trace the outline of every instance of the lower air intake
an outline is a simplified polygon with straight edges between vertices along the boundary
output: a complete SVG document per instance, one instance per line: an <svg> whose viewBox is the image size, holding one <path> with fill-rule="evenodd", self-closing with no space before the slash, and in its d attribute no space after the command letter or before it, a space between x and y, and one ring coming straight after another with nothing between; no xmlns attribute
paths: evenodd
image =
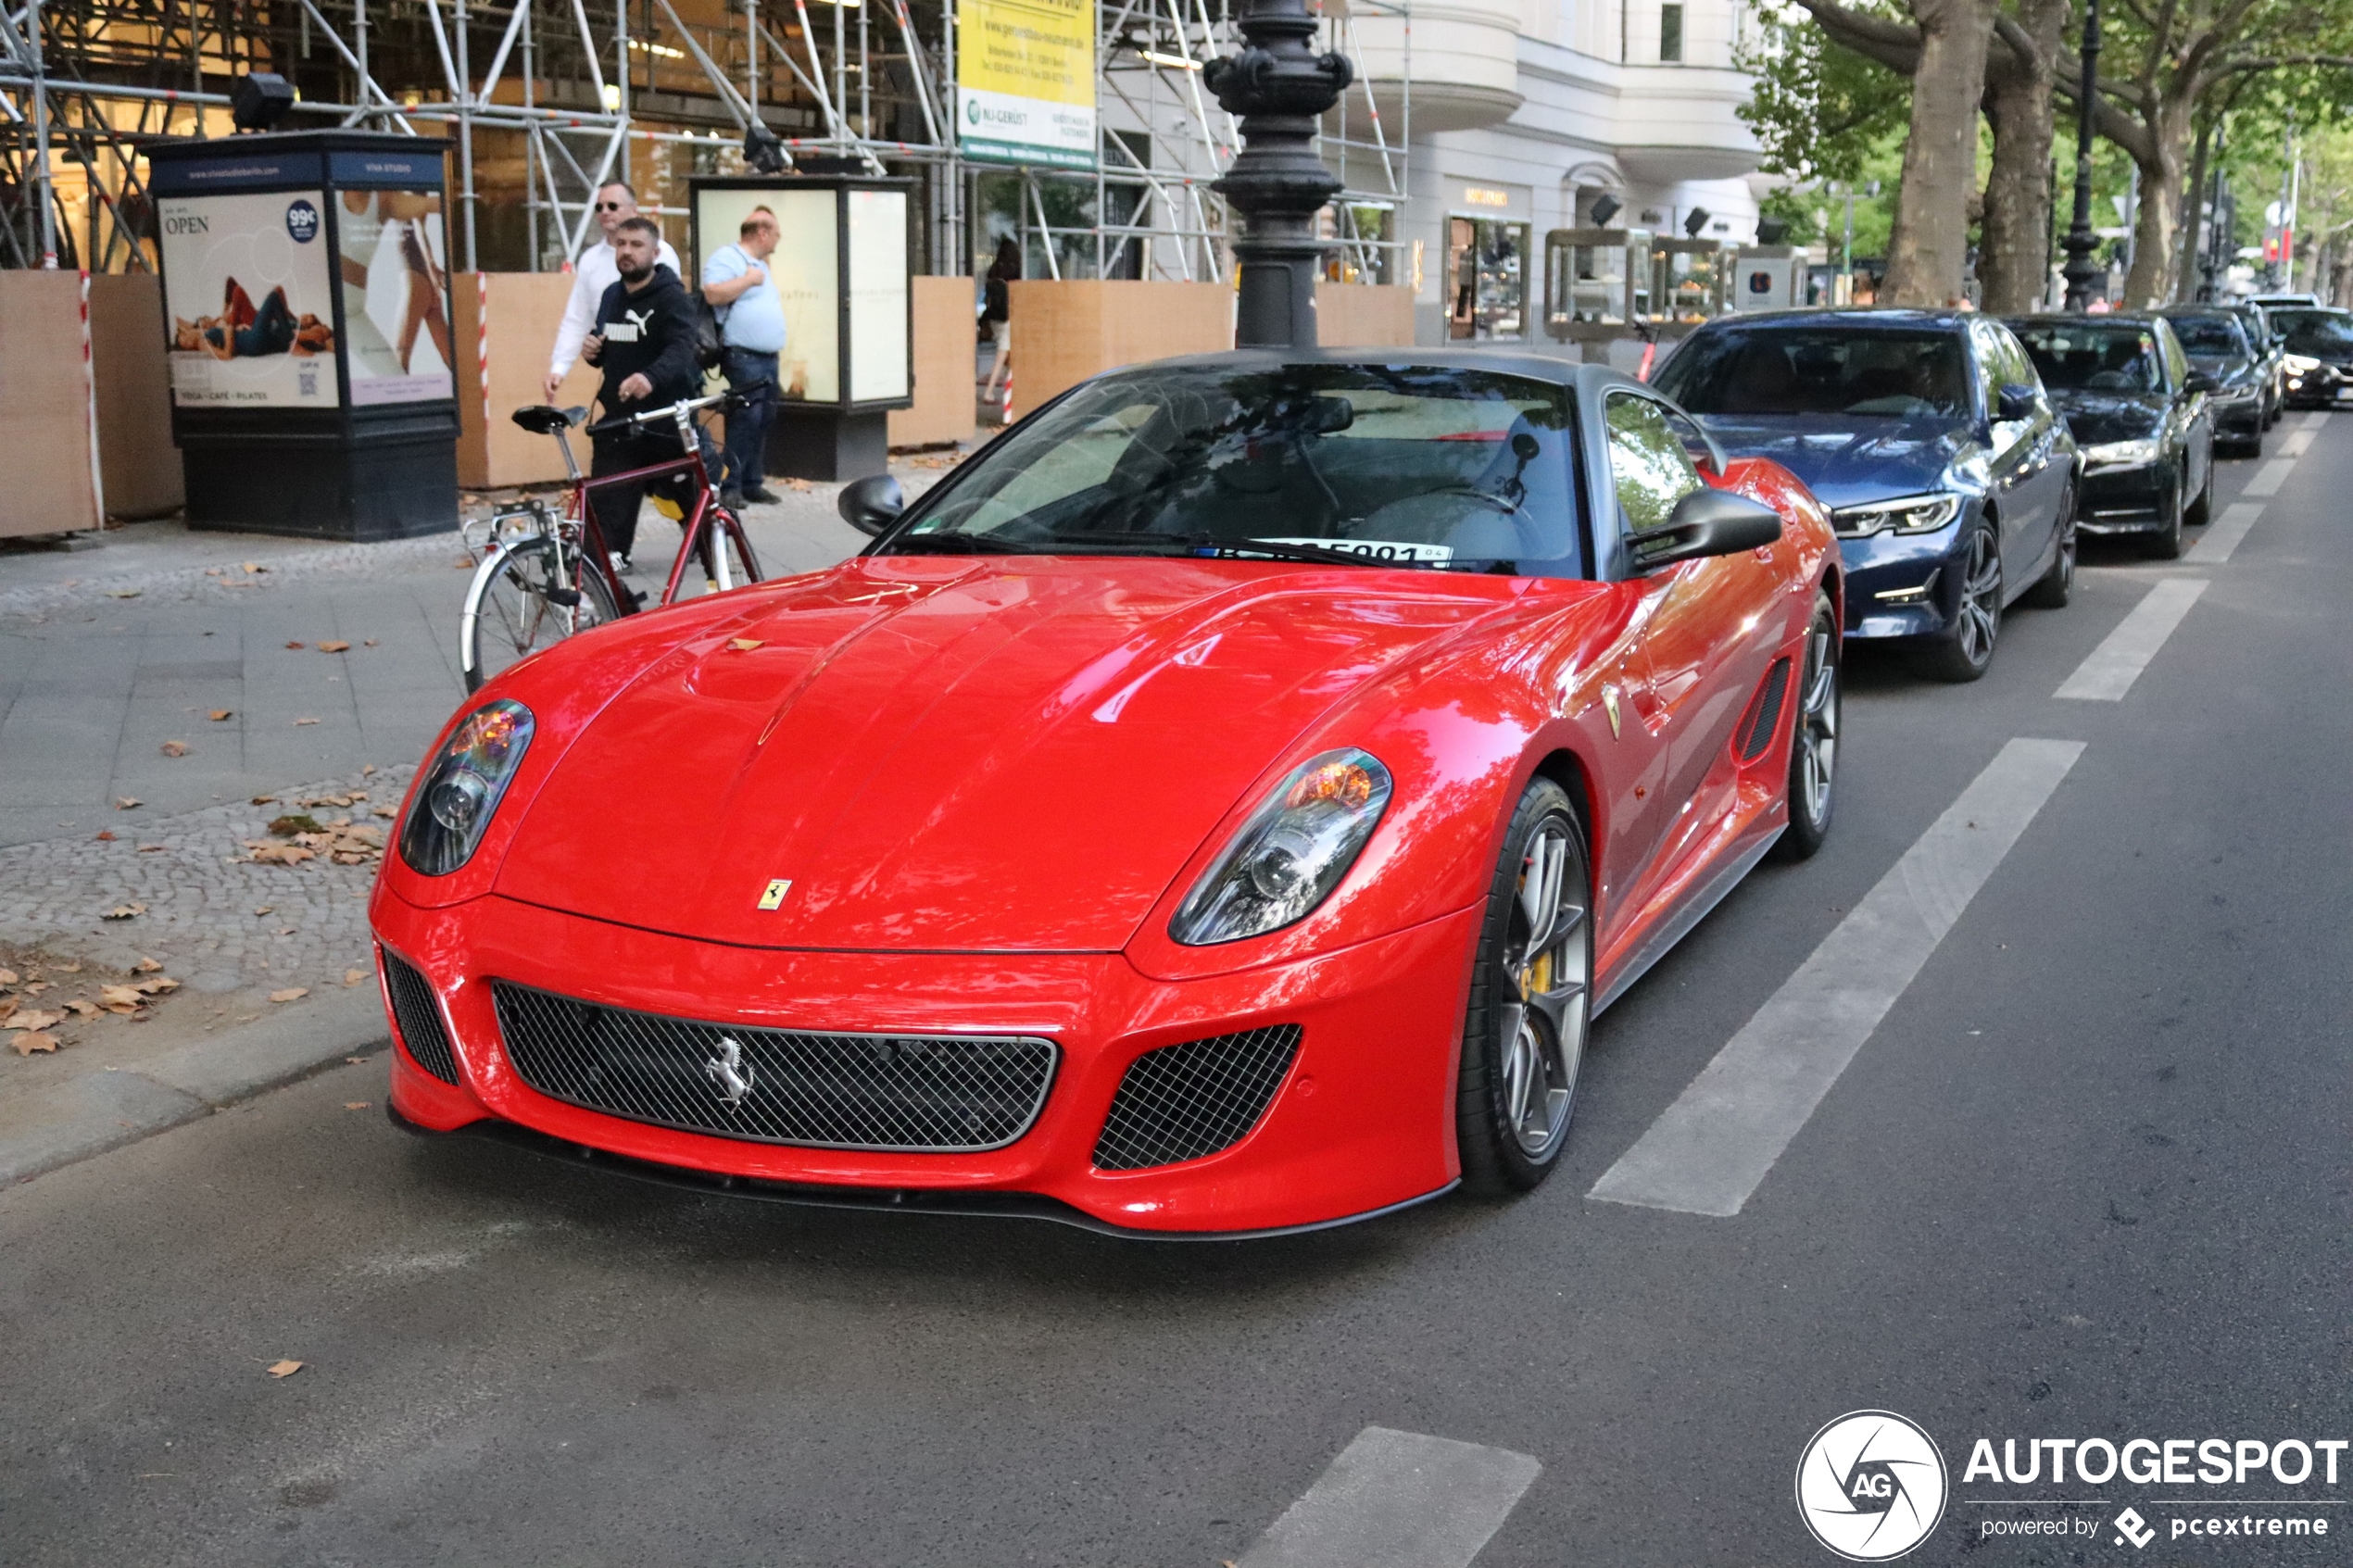
<svg viewBox="0 0 2353 1568"><path fill-rule="evenodd" d="M506 1052L523 1082L544 1095L615 1117L748 1141L869 1151L973 1152L1005 1147L1027 1131L1041 1109L1055 1069L1058 1049L1050 1040L1031 1037L808 1033L703 1022L609 1008L494 980L493 996Z"/></svg>
<svg viewBox="0 0 2353 1568"><path fill-rule="evenodd" d="M430 983L414 968L387 951L382 954L394 1016L409 1055L429 1074L451 1085L458 1085L459 1077L454 1054Z"/></svg>
<svg viewBox="0 0 2353 1568"><path fill-rule="evenodd" d="M1099 1139L1091 1163L1101 1170L1137 1170L1205 1157L1237 1144L1254 1127L1290 1069L1302 1033L1299 1025L1284 1024L1161 1047L1139 1056L1126 1073Z"/></svg>

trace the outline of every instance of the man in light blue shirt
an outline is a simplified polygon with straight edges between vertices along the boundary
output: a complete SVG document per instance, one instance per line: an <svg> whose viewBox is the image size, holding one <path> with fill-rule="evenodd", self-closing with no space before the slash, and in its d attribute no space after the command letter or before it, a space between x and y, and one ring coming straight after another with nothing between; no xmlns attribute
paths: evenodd
<svg viewBox="0 0 2353 1568"><path fill-rule="evenodd" d="M762 484L765 441L778 398L779 357L788 337L779 293L771 285L767 260L779 240L777 219L768 207L756 207L740 225L738 242L720 247L705 263L702 272L703 294L721 318L724 374L732 391L746 397L745 407L728 413L721 499L730 506L779 499Z"/></svg>

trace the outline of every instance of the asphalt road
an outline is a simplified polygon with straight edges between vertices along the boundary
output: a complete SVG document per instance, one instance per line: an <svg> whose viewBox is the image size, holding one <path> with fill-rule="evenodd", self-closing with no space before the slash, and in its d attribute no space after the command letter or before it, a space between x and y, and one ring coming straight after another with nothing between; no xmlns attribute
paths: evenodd
<svg viewBox="0 0 2353 1568"><path fill-rule="evenodd" d="M1926 686L1867 652L1853 660L1838 822L1813 863L1761 870L1600 1023L1567 1162L1538 1194L1511 1205L1450 1200L1360 1228L1249 1245L1140 1246L1045 1224L837 1214L688 1198L463 1142L423 1145L386 1126L378 1059L0 1194L0 1560L8 1563L1095 1565L1128 1568L1398 1560L1378 1544L1317 1559L1312 1531L1335 1510L1380 1507L1381 1486L1331 1487L1271 1546L1260 1537L1369 1426L1503 1450L1487 1486L1436 1485L1417 1512L1488 1510L1479 1566L1829 1564L1792 1500L1799 1451L1825 1422L1865 1407L1900 1411L1938 1441L1955 1501L1908 1562L2331 1562L2352 1557L2353 1461L2338 1485L2024 1486L1962 1477L1974 1439L2353 1437L2347 1316L2353 740L2347 700L2353 420L2338 420L2291 469L2227 559L2158 564L2095 546L2073 608L2011 614L1992 674L1973 687ZM2014 739L2082 745L1735 1215L1597 1201L1592 1190ZM2207 583L2119 701L2053 696L2163 578ZM2175 1518L2279 1514L2282 1499L2337 1524L2330 1537L2170 1538ZM2081 1518L2070 1539L1985 1536L1989 1520ZM2142 1550L2106 1523L2128 1502L2161 1532ZM2228 502L2259 466L2231 462L2220 483Z"/></svg>

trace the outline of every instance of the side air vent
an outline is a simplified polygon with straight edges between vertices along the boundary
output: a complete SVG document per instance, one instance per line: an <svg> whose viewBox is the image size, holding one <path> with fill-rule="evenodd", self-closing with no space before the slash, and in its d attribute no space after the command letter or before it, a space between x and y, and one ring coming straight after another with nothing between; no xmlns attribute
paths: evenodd
<svg viewBox="0 0 2353 1568"><path fill-rule="evenodd" d="M1764 684L1736 735L1736 745L1742 762L1754 762L1768 749L1774 738L1791 671L1791 659L1782 657L1773 663Z"/></svg>
<svg viewBox="0 0 2353 1568"><path fill-rule="evenodd" d="M459 1081L455 1057L430 984L418 971L387 950L382 954L394 1014L406 1049L419 1066L434 1077L454 1086Z"/></svg>
<svg viewBox="0 0 2353 1568"><path fill-rule="evenodd" d="M1167 1165L1207 1156L1237 1144L1255 1126L1291 1067L1302 1032L1299 1025L1284 1024L1161 1047L1139 1056L1126 1073L1099 1139L1091 1163L1098 1169L1118 1171Z"/></svg>

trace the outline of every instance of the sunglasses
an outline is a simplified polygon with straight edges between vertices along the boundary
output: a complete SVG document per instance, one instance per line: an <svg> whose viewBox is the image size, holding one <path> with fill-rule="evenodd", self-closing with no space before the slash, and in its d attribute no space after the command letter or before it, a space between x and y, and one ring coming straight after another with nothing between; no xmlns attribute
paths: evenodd
<svg viewBox="0 0 2353 1568"><path fill-rule="evenodd" d="M625 204L621 202L601 202L595 204L595 210L601 211L622 211Z"/></svg>

